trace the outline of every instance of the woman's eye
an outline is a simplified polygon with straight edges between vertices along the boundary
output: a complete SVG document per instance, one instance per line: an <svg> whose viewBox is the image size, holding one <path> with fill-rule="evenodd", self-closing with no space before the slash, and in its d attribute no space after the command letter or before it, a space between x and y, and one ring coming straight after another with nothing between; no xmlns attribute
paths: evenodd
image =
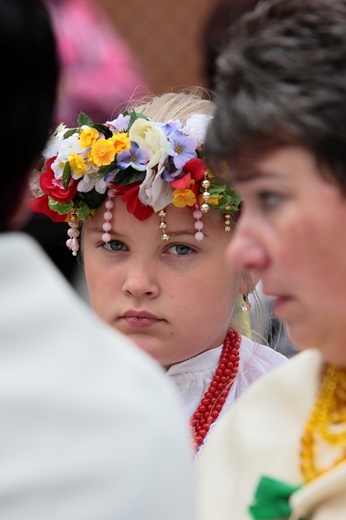
<svg viewBox="0 0 346 520"><path fill-rule="evenodd" d="M172 254L181 256L190 254L194 252L194 250L189 246L181 244L175 244L177 245L173 245L166 251Z"/></svg>
<svg viewBox="0 0 346 520"><path fill-rule="evenodd" d="M268 191L263 191L259 193L259 198L263 208L266 210L270 210L275 208L277 206L282 202L283 198L282 196L276 193Z"/></svg>
<svg viewBox="0 0 346 520"><path fill-rule="evenodd" d="M112 240L108 243L103 245L104 248L111 251L127 251L127 247L123 242L116 240Z"/></svg>

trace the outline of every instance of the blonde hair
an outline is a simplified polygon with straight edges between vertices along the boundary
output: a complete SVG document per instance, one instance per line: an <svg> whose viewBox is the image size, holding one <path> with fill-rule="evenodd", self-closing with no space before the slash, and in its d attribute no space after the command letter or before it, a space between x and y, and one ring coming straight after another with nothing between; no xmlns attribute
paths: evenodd
<svg viewBox="0 0 346 520"><path fill-rule="evenodd" d="M213 116L216 106L209 98L202 97L207 95L207 91L201 88L196 88L188 91L183 91L178 93L168 92L158 96L145 97L140 100L136 100L127 108L131 109L159 122L166 122L177 119L184 123L190 117L195 114L203 114Z"/></svg>

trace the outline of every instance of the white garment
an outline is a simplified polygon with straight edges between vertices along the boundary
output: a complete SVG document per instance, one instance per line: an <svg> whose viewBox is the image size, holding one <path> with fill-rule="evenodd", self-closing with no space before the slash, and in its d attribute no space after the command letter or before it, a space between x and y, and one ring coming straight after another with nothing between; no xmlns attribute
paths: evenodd
<svg viewBox="0 0 346 520"><path fill-rule="evenodd" d="M220 346L207 351L199 355L174 365L170 367L166 373L174 382L181 396L188 421L189 421L199 405L204 394L207 390L212 380L218 365L223 345ZM255 343L246 336L242 336L240 351L240 356L239 369L235 380L226 401L218 418L212 425L201 448L203 447L213 429L224 414L247 387L260 377L279 365L287 361L286 357L267 346Z"/></svg>
<svg viewBox="0 0 346 520"><path fill-rule="evenodd" d="M312 350L297 355L284 366L278 368L252 385L225 416L210 438L197 463L199 520L249 520L248 506L253 503L255 490L261 477L265 476L282 481L292 486L300 486L303 482L300 466L301 437L313 407L320 383L320 378L323 361L319 352ZM317 478L294 493L290 499L292 514L289 520L346 520L346 463L343 463ZM319 445L318 455L331 460L331 450ZM338 455L333 451L333 460Z"/></svg>
<svg viewBox="0 0 346 520"><path fill-rule="evenodd" d="M0 503L0 519L5 520L188 520L194 519L192 472L190 441L176 391L158 365L121 335L99 321L78 297L33 240L20 233L5 233L0 236Z"/></svg>

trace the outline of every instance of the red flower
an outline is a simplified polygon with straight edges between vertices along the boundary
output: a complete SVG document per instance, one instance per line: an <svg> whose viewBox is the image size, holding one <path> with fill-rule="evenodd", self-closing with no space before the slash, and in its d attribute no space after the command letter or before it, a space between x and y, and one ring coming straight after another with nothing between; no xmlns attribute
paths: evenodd
<svg viewBox="0 0 346 520"><path fill-rule="evenodd" d="M116 190L118 195L121 195L122 200L127 204L127 210L135 216L139 220L144 220L153 214L154 210L149 206L145 205L139 200L138 196L139 188L139 184L136 184L131 187L125 186L114 186Z"/></svg>
<svg viewBox="0 0 346 520"><path fill-rule="evenodd" d="M205 162L201 159L197 158L193 158L186 163L183 168L184 176L171 182L171 186L176 189L185 189L189 187L192 178L195 182L199 182L203 180L205 172L207 169Z"/></svg>
<svg viewBox="0 0 346 520"><path fill-rule="evenodd" d="M50 217L52 221L57 222L62 222L66 220L66 215L62 215L55 211L51 210L48 204L48 195L44 195L37 198L29 199L28 204L31 210L38 213L43 213Z"/></svg>
<svg viewBox="0 0 346 520"><path fill-rule="evenodd" d="M65 190L61 182L54 177L54 171L52 170L51 165L54 161L56 157L53 157L47 161L46 166L46 171L40 175L40 184L41 190L55 200L62 203L71 201L75 196L77 192L77 187L78 181L71 178L68 188Z"/></svg>

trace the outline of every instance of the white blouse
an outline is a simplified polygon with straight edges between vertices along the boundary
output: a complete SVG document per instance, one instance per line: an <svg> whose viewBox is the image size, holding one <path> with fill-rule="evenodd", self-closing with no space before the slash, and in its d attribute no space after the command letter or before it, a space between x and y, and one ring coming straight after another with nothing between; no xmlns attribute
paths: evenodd
<svg viewBox="0 0 346 520"><path fill-rule="evenodd" d="M189 359L171 366L166 373L174 382L182 399L187 418L189 421L199 405L204 394L207 390L211 382L218 365L223 345L219 347L209 350ZM269 347L261 344L255 343L246 336L242 336L242 340L240 350L240 358L239 369L222 410L218 418L212 425L201 448L203 447L211 431L225 413L248 386L257 379L288 360L285 356Z"/></svg>

